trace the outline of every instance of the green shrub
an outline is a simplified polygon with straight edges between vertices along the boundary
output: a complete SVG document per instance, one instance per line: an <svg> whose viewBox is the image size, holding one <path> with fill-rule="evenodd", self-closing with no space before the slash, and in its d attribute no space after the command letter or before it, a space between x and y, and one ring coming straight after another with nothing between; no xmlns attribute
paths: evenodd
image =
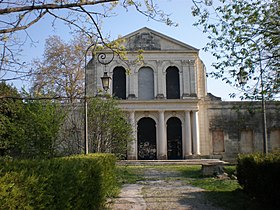
<svg viewBox="0 0 280 210"><path fill-rule="evenodd" d="M94 209L103 209L107 197L112 195L116 186L115 181L115 156L108 154L96 154L94 155L80 155L62 158L58 158L46 160L12 160L4 159L0 160L0 205L1 209Z"/></svg>
<svg viewBox="0 0 280 210"><path fill-rule="evenodd" d="M263 201L264 202L270 203L274 205L280 206L280 200L279 202L280 193L279 188L280 190L280 181L279 177L280 171L280 152L273 153L266 155L258 154L244 155L240 155L238 159L237 172L238 181L245 191L254 197Z"/></svg>

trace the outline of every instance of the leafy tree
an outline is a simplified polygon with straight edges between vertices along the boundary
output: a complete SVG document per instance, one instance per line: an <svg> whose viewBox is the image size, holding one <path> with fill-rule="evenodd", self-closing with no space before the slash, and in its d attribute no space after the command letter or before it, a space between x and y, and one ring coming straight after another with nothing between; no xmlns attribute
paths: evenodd
<svg viewBox="0 0 280 210"><path fill-rule="evenodd" d="M209 74L215 78L220 78L230 84L240 87L237 83L237 76L239 72L248 78L249 80L245 86L241 86L245 92L243 98L249 98L258 99L261 93L265 93L267 98L274 98L279 96L280 84L280 74L279 70L280 50L279 48L280 44L280 6L278 0L215 0L207 0L201 1L193 0L194 6L192 9L193 15L199 18L194 25L202 27L204 33L208 33L209 41L204 50L211 52L213 56L217 58L217 62L212 65L217 69ZM261 79L263 82L261 85Z"/></svg>
<svg viewBox="0 0 280 210"><path fill-rule="evenodd" d="M22 70L27 66L19 60L23 47L27 43L36 45L36 41L33 41L33 37L30 33L30 28L35 25L40 24L43 18L52 20L52 26L55 27L60 21L70 27L69 28L71 32L80 32L89 38L94 44L94 40L99 39L105 44L107 42L102 33L101 24L104 18L115 16L116 14L115 10L120 7L127 9L134 8L139 12L150 19L163 22L169 25L173 24L168 15L158 8L158 7L153 0L124 0L122 1L114 0L33 0L1 0L0 3L0 52L0 77L4 75L8 71L20 74L18 77L23 76L29 76L31 72ZM14 78L5 78L5 80L16 79Z"/></svg>
<svg viewBox="0 0 280 210"><path fill-rule="evenodd" d="M57 136L65 113L61 110L59 105L48 100L22 100L27 97L25 93L23 97L15 88L3 82L0 85L0 147L1 155L6 155L24 157L49 157L55 155L56 143Z"/></svg>
<svg viewBox="0 0 280 210"><path fill-rule="evenodd" d="M97 97L90 100L89 105L88 117L89 125L89 136L90 148L91 152L114 153L121 158L125 158L128 142L132 140L132 135L131 137L132 130L131 125L127 122L126 117L118 106L117 100L110 97L105 98Z"/></svg>
<svg viewBox="0 0 280 210"><path fill-rule="evenodd" d="M84 90L83 84L84 80L84 61L86 45L86 38L81 36L76 37L68 43L65 43L60 37L56 36L51 36L46 40L45 47L45 51L42 60L38 59L34 60L33 82L32 89L38 96L42 95L52 97L64 97L71 102L73 102L78 98L82 98Z"/></svg>
<svg viewBox="0 0 280 210"><path fill-rule="evenodd" d="M21 118L22 108L23 110L23 105L22 101L13 99L13 97L18 97L20 96L18 92L15 88L10 85L6 84L5 82L1 82L0 85L0 149L1 155L8 154L6 153L12 150L14 150L17 146L18 142L17 141L23 134L22 128L18 127L18 122Z"/></svg>
<svg viewBox="0 0 280 210"><path fill-rule="evenodd" d="M83 135L82 130L82 121L83 117L79 111L80 105L78 104L84 95L84 79L85 51L87 47L87 37L79 34L67 43L57 36L50 36L46 41L44 54L42 59L36 59L34 62L34 69L32 79L32 92L34 92L34 96L38 98L58 98L64 104L63 108L65 115L63 126L61 126L58 139L61 154L66 155L81 153L83 143L81 137Z"/></svg>
<svg viewBox="0 0 280 210"><path fill-rule="evenodd" d="M64 119L64 112L58 103L53 102L49 100L27 100L24 105L24 111L22 114L22 119L19 123L24 133L18 140L20 143L20 155L26 157L52 157L56 155L56 151L58 147L58 141L57 141L61 125Z"/></svg>

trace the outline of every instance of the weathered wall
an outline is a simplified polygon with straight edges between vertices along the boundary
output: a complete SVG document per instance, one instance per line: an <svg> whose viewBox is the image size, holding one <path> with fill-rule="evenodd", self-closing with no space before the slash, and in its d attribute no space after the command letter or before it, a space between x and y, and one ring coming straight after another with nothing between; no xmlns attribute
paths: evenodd
<svg viewBox="0 0 280 210"><path fill-rule="evenodd" d="M233 160L240 153L262 152L263 148L263 126L261 102L233 102L209 101L208 104L209 134L209 138L212 143L212 156L222 158L228 160ZM280 147L280 102L268 102L266 106L267 118L267 131L268 135L267 142L269 151L272 151Z"/></svg>

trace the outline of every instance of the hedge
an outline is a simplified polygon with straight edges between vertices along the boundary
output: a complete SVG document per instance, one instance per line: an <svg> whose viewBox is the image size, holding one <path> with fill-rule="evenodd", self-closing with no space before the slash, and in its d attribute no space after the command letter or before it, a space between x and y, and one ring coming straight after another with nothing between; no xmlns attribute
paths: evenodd
<svg viewBox="0 0 280 210"><path fill-rule="evenodd" d="M269 204L271 204L274 206L280 206L280 176L279 178L280 172L280 152L275 153L271 153L265 156L266 155L259 154L241 155L238 157L237 174L238 181L245 191L255 198Z"/></svg>
<svg viewBox="0 0 280 210"><path fill-rule="evenodd" d="M82 155L44 160L23 160L1 159L0 162L0 209L92 209L94 210L103 209L107 198L116 189L115 170L115 156L107 154L95 154L93 155Z"/></svg>

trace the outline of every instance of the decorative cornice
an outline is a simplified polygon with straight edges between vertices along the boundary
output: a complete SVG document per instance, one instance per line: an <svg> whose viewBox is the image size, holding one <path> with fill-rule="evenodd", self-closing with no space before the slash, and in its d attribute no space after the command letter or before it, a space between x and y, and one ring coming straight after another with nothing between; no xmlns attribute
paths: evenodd
<svg viewBox="0 0 280 210"><path fill-rule="evenodd" d="M183 100L179 99L177 100L168 99L164 100L152 100L148 101L136 100L123 100L119 102L119 107L125 111L132 111L130 110L139 111L158 111L162 110L169 111L187 111L187 110L191 111L198 110L198 107L199 99L193 99Z"/></svg>

